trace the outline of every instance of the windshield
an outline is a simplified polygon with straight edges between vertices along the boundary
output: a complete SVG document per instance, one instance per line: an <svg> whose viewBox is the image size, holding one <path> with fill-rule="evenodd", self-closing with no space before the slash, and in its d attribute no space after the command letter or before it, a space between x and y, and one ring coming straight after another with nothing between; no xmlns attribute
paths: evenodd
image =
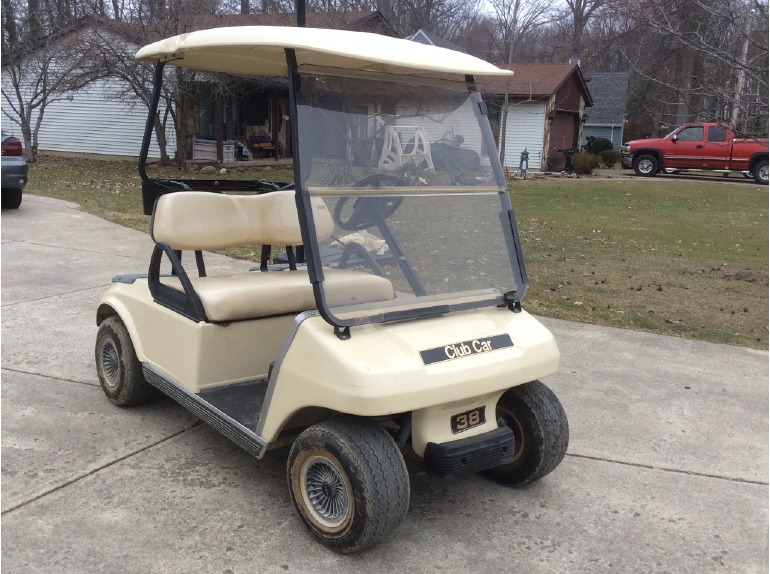
<svg viewBox="0 0 770 574"><path fill-rule="evenodd" d="M516 292L516 300L523 296L525 277L519 262L508 197L490 128L479 95L462 82L377 75L352 77L317 70L302 70L297 99L301 187L311 195L318 242L315 247L323 274L322 291L327 311L342 324L381 321L502 303L502 294ZM330 218L328 225L318 218ZM317 209L320 200L326 209Z"/></svg>

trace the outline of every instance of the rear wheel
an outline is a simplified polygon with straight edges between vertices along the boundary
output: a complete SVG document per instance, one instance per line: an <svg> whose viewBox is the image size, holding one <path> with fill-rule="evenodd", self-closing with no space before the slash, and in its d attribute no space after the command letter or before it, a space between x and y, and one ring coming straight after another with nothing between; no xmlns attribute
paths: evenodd
<svg viewBox="0 0 770 574"><path fill-rule="evenodd" d="M634 170L637 175L644 176L653 176L658 172L659 166L657 158L650 154L644 154L635 158L633 164Z"/></svg>
<svg viewBox="0 0 770 574"><path fill-rule="evenodd" d="M18 209L22 201L22 189L2 189L2 195L0 200L2 209Z"/></svg>
<svg viewBox="0 0 770 574"><path fill-rule="evenodd" d="M380 426L372 422L351 417L338 417L308 428L296 439L290 451L287 466L287 476L290 493L297 511L314 538L326 547L341 553L352 553L376 544L385 538L400 524L409 507L409 478L403 458L392 437Z"/></svg>
<svg viewBox="0 0 770 574"><path fill-rule="evenodd" d="M756 183L763 185L768 185L769 178L768 167L768 160L766 159L764 160L760 160L755 166L753 172L753 176Z"/></svg>
<svg viewBox="0 0 770 574"><path fill-rule="evenodd" d="M508 486L523 486L544 477L559 465L566 453L569 439L569 433L567 417L558 399L548 387L539 381L535 381L509 389L497 403L496 416L513 430L515 439L514 456L512 462L495 467L483 472L486 476L499 483Z"/></svg>
<svg viewBox="0 0 770 574"><path fill-rule="evenodd" d="M116 316L112 316L102 322L97 333L95 349L95 357L98 376L102 389L111 402L117 406L125 407L137 405L146 402L154 396L154 389L144 378L141 364L136 356L135 351L128 332L123 322Z"/></svg>

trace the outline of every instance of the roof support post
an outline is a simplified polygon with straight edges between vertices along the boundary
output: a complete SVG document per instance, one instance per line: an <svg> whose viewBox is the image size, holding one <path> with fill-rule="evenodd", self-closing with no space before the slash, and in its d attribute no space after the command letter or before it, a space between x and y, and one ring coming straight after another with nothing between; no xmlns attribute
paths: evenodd
<svg viewBox="0 0 770 574"><path fill-rule="evenodd" d="M158 106L162 90L163 74L166 62L164 61L158 61L155 65L154 74L153 94L149 109L141 148L140 152L138 169L140 177L144 182L149 179L146 173L146 163L155 120L157 114Z"/></svg>

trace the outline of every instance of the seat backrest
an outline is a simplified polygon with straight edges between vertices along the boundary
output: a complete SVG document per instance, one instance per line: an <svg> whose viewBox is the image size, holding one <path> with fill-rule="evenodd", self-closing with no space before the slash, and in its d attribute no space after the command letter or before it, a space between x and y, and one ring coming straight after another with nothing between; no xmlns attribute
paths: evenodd
<svg viewBox="0 0 770 574"><path fill-rule="evenodd" d="M150 226L151 236L156 243L166 243L176 250L210 250L249 244L280 245L300 245L302 241L294 190L285 190L258 195L229 195L217 193L185 191L163 194L156 202ZM318 240L327 239L333 232L334 226L331 214L321 198L312 198L311 203Z"/></svg>

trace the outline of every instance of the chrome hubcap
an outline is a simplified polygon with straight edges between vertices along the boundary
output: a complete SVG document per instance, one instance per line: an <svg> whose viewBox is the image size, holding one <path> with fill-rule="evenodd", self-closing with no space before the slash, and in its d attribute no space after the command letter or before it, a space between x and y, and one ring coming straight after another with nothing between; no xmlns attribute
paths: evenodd
<svg viewBox="0 0 770 574"><path fill-rule="evenodd" d="M107 341L103 346L101 355L102 369L107 383L111 386L115 386L118 384L120 363L117 349L111 341Z"/></svg>
<svg viewBox="0 0 770 574"><path fill-rule="evenodd" d="M641 172L645 173L649 173L652 169L652 165L650 161L648 160L644 160L639 163L639 168Z"/></svg>
<svg viewBox="0 0 770 574"><path fill-rule="evenodd" d="M308 505L319 520L329 527L337 526L342 523L346 516L349 504L348 494L342 477L334 465L321 458L313 458L306 464L303 484Z"/></svg>

